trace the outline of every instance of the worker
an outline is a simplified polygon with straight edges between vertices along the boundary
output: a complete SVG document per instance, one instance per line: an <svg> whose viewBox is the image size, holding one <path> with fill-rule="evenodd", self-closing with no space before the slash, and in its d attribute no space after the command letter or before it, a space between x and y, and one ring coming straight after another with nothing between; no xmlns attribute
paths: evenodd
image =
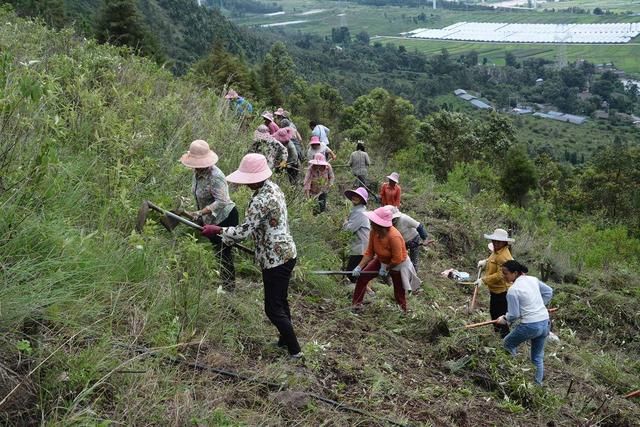
<svg viewBox="0 0 640 427"><path fill-rule="evenodd" d="M351 153L348 164L351 169L351 171L355 178L355 186L368 186L368 168L371 164L370 158L365 148L364 141L358 140L356 144L356 150Z"/></svg>
<svg viewBox="0 0 640 427"><path fill-rule="evenodd" d="M478 262L478 268L484 268L484 275L473 283L477 286L487 285L490 293L490 314L492 321L507 313L507 292L509 285L504 277L501 269L504 263L513 259L508 244L515 240L508 236L508 232L504 229L496 228L492 234L485 234L484 238L490 240L493 246L493 251L489 258ZM493 326L503 339L509 332L509 325L502 324Z"/></svg>
<svg viewBox="0 0 640 427"><path fill-rule="evenodd" d="M254 131L253 142L249 150L249 153L258 153L264 155L267 160L268 166L272 170L287 162L288 158L287 148L273 138L270 134L266 125L261 125Z"/></svg>
<svg viewBox="0 0 640 427"><path fill-rule="evenodd" d="M233 108L235 112L238 116L243 116L250 115L253 111L253 107L251 103L241 96L234 90L230 89L227 93L224 98L233 104Z"/></svg>
<svg viewBox="0 0 640 427"><path fill-rule="evenodd" d="M195 221L201 225L214 224L221 227L238 225L239 217L235 204L230 198L227 184L224 173L215 165L219 158L210 148L207 142L203 140L196 140L191 143L188 151L181 157L180 161L184 166L193 169L192 190L198 211L192 212L185 212ZM220 261L222 286L224 290L231 291L235 290L235 272L232 248L223 244L222 239L215 235L211 240Z"/></svg>
<svg viewBox="0 0 640 427"><path fill-rule="evenodd" d="M279 130L279 126L275 123L274 118L272 113L268 111L264 111L261 116L263 118L264 124L268 127L269 131L270 134L273 135Z"/></svg>
<svg viewBox="0 0 640 427"><path fill-rule="evenodd" d="M330 129L314 120L309 122L309 126L312 131L312 136L317 136L322 144L329 146L330 142L329 137Z"/></svg>
<svg viewBox="0 0 640 427"><path fill-rule="evenodd" d="M313 160L316 154L320 153L329 161L335 160L336 156L332 150L327 146L321 143L320 139L316 136L312 136L309 143L309 147L307 153L307 160Z"/></svg>
<svg viewBox="0 0 640 427"><path fill-rule="evenodd" d="M313 160L309 160L309 165L306 172L303 186L306 196L315 198L317 201L317 206L314 210L314 214L323 213L326 209L326 204L327 194L330 188L334 184L335 176L332 167L326 160L323 154L317 153Z"/></svg>
<svg viewBox="0 0 640 427"><path fill-rule="evenodd" d="M354 190L346 190L344 193L345 197L351 201L352 207L348 217L343 224L342 229L353 234L349 249L349 254L346 266L346 271L351 271L361 262L365 250L368 245L368 241L371 228L369 218L365 215L368 198L368 193L365 188L360 187ZM351 283L355 283L356 279L353 275L347 276ZM373 291L368 288L368 292Z"/></svg>
<svg viewBox="0 0 640 427"><path fill-rule="evenodd" d="M378 272L378 276L385 280L390 275L393 283L395 300L403 312L407 313L406 290L415 291L421 283L408 257L404 241L400 233L392 224L392 212L386 207L381 207L371 212L364 213L370 219L371 229L367 247L359 264L353 269L352 274L357 280L352 299L352 308L356 311L361 309L367 285L374 277L374 274L362 274L369 272Z"/></svg>
<svg viewBox="0 0 640 427"><path fill-rule="evenodd" d="M296 262L297 253L295 244L289 229L285 197L281 189L269 179L272 173L264 156L252 152L244 156L237 170L227 177L228 182L247 185L254 192L248 206L243 223L238 226L222 227L215 225L206 225L201 232L207 237L220 236L226 241L232 242L242 240L251 235L255 243L255 259L261 268L264 290L264 306L266 315L279 331L278 347L287 347L290 357L297 359L303 357L292 323L288 299L288 288L291 275Z"/></svg>
<svg viewBox="0 0 640 427"><path fill-rule="evenodd" d="M304 159L304 152L301 145L302 137L298 131L296 125L291 121L290 117L290 113L287 111L282 111L283 117L279 123L280 127L288 127L293 129L293 135L291 139L295 147L298 154L299 163L302 164L308 159Z"/></svg>
<svg viewBox="0 0 640 427"><path fill-rule="evenodd" d="M293 129L289 128L281 128L272 136L287 149L287 160L281 163L280 167L286 170L291 184L295 184L296 182L299 171L298 154L295 146L291 141L293 134Z"/></svg>
<svg viewBox="0 0 640 427"><path fill-rule="evenodd" d="M396 172L394 172L387 176L388 182L383 184L380 193L381 205L391 205L395 206L399 208L401 203L401 188L399 184L399 174Z"/></svg>
<svg viewBox="0 0 640 427"><path fill-rule="evenodd" d="M544 375L544 346L550 331L550 317L546 306L550 301L553 295L553 289L533 276L526 275L528 271L527 267L514 260L508 260L502 266L502 275L508 283L512 283L507 292L507 302L508 308L506 314L498 318L498 324L507 325L519 321L518 325L503 339L503 345L515 357L517 348L522 342L531 341L530 358L536 369L535 382L541 386Z"/></svg>
<svg viewBox="0 0 640 427"><path fill-rule="evenodd" d="M409 257L417 273L418 269L420 247L433 241L428 241L428 236L423 224L408 215L401 212L397 207L390 205L386 206L393 212L393 225L402 235L409 254Z"/></svg>

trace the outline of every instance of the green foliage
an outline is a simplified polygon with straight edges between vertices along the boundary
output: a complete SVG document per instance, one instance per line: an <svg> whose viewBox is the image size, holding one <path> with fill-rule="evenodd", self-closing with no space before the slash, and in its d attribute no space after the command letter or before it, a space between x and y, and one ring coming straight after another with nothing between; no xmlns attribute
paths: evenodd
<svg viewBox="0 0 640 427"><path fill-rule="evenodd" d="M251 93L254 84L249 66L240 58L233 55L225 50L221 43L216 43L211 53L193 65L190 72L192 77L195 82L204 87L221 90L226 87L231 87L244 96Z"/></svg>
<svg viewBox="0 0 640 427"><path fill-rule="evenodd" d="M529 158L524 148L519 146L511 148L506 154L504 164L500 178L500 185L508 201L523 206L527 196L530 190L536 187L537 181L537 174L533 163Z"/></svg>

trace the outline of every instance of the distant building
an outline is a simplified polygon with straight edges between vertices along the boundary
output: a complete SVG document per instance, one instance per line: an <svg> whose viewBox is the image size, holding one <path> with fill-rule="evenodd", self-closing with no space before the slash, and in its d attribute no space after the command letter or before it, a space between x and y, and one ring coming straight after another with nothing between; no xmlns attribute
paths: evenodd
<svg viewBox="0 0 640 427"><path fill-rule="evenodd" d="M546 113L538 112L534 113L533 116L538 117L569 123L571 123L580 125L584 123L587 119L586 117L569 114L554 111L550 111Z"/></svg>
<svg viewBox="0 0 640 427"><path fill-rule="evenodd" d="M542 85L544 83L544 79L540 78L538 78L537 80L536 78L535 84L538 85Z"/></svg>
<svg viewBox="0 0 640 427"><path fill-rule="evenodd" d="M456 96L460 96L468 93L465 90L461 89L456 89L454 92L454 93Z"/></svg>
<svg viewBox="0 0 640 427"><path fill-rule="evenodd" d="M533 109L524 107L515 107L517 108L513 108L512 111L514 114L519 115L531 114L533 113Z"/></svg>
<svg viewBox="0 0 640 427"><path fill-rule="evenodd" d="M476 99L476 97L467 93L460 95L458 97L466 101L470 101L474 99Z"/></svg>
<svg viewBox="0 0 640 427"><path fill-rule="evenodd" d="M484 102L477 99L474 99L469 102L475 107L482 110L489 110L494 108L490 105Z"/></svg>

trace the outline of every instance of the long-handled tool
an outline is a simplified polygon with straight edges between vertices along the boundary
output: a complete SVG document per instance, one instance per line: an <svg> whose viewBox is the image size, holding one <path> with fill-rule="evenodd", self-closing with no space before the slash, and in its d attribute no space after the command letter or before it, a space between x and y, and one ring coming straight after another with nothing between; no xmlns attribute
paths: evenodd
<svg viewBox="0 0 640 427"><path fill-rule="evenodd" d="M636 390L636 391L629 393L624 396L624 398L628 399L640 396L640 390Z"/></svg>
<svg viewBox="0 0 640 427"><path fill-rule="evenodd" d="M156 205L150 201L144 201L139 210L136 223L136 231L141 232L146 220L146 217L150 209L154 210L162 214L167 218L177 221L198 230L202 230L203 227L195 223L172 212L166 210ZM243 251L252 255L254 255L254 251L251 249L235 242L232 246L234 246Z"/></svg>
<svg viewBox="0 0 640 427"><path fill-rule="evenodd" d="M477 297L479 285L476 283L475 286L472 298L469 305L468 309L468 313L472 313L475 309L475 308L477 301ZM482 267L479 267L478 269L476 282L479 280L482 269Z"/></svg>
<svg viewBox="0 0 640 427"><path fill-rule="evenodd" d="M316 275L352 275L353 271L312 271L309 273ZM380 273L377 271L361 271L360 274L364 274L377 275Z"/></svg>
<svg viewBox="0 0 640 427"><path fill-rule="evenodd" d="M495 320L491 320L477 323L469 324L463 326L467 329L475 328L477 327L489 325L497 323L497 319L493 319ZM558 310L558 308L551 308L547 311L551 314Z"/></svg>

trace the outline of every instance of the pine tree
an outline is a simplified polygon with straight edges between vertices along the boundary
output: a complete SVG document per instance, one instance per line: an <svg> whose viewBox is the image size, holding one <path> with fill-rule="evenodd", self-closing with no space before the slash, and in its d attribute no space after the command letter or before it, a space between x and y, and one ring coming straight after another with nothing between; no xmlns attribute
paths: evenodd
<svg viewBox="0 0 640 427"><path fill-rule="evenodd" d="M505 164L500 179L500 184L506 198L511 202L523 206L529 191L537 186L537 179L535 167L533 163L529 158L524 148L519 146L513 146L507 153L505 157Z"/></svg>
<svg viewBox="0 0 640 427"><path fill-rule="evenodd" d="M226 51L222 43L218 42L214 46L213 50L208 56L194 64L192 70L196 81L206 87L217 88L232 87L242 95L245 95L251 91L252 82L249 67L242 60Z"/></svg>

